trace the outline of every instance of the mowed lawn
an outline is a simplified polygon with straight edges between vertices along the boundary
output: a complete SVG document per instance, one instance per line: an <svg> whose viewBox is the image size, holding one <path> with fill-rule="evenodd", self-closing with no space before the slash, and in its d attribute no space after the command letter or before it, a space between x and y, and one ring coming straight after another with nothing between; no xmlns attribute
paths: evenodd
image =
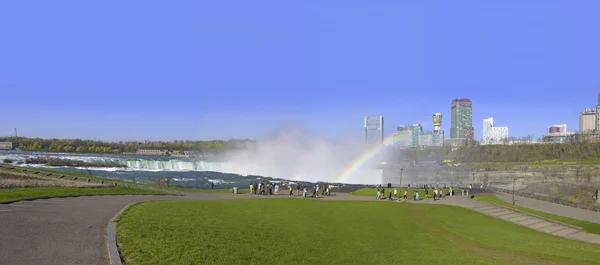
<svg viewBox="0 0 600 265"><path fill-rule="evenodd" d="M10 201L14 200L45 197L56 196L92 195L122 195L126 194L137 195L148 195L152 194L159 195L163 195L168 194L163 192L145 190L123 187L34 187L30 188L12 188L0 189L0 202Z"/></svg>
<svg viewBox="0 0 600 265"><path fill-rule="evenodd" d="M421 188L418 189L414 188L408 188L405 187L397 189L399 198L403 196L405 189L407 192L407 197L412 200L414 193L415 189L419 194L419 198L425 199L425 189ZM376 199L377 193L377 188L362 188L350 193L351 195L364 196L371 196ZM394 188L385 188L385 196L382 193L382 197L389 197L389 192L391 191L393 197L393 192ZM434 193L434 189L429 189L429 198L433 198ZM454 188L455 195L461 195L459 188ZM449 188L442 188L444 194L449 193Z"/></svg>
<svg viewBox="0 0 600 265"><path fill-rule="evenodd" d="M132 206L117 219L117 239L125 264L545 264L597 264L600 259L600 246L568 240L539 232L463 208L441 205L364 201L324 201L281 198L211 201L160 201L146 202Z"/></svg>

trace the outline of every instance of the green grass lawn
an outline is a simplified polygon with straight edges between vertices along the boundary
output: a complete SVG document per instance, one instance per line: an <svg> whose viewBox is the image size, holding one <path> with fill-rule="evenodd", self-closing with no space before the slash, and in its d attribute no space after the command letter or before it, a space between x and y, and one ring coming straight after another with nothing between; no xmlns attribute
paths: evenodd
<svg viewBox="0 0 600 265"><path fill-rule="evenodd" d="M362 188L350 193L351 195L364 196L371 196L376 199L377 193L377 188ZM402 197L406 189L408 191L407 195L410 200L413 196L413 192L415 189L419 193L419 197L425 199L425 190L421 188L420 189L410 188L402 187L404 188L398 189L398 197ZM394 188L386 188L385 193L386 199L389 195L389 192L392 191L392 197ZM429 198L433 198L433 193L434 195L432 188L429 191ZM443 188L444 194L449 192L449 188ZM454 189L455 194L460 193L459 189L455 188Z"/></svg>
<svg viewBox="0 0 600 265"><path fill-rule="evenodd" d="M99 194L108 195L123 195L127 194L138 195L151 195L149 194L164 195L169 193L145 190L123 187L36 187L34 188L14 188L0 189L0 202L22 199L29 198L36 198L50 196L61 196L84 195L95 195Z"/></svg>
<svg viewBox="0 0 600 265"><path fill-rule="evenodd" d="M549 235L466 209L444 205L359 201L328 201L293 199L249 199L245 200L201 201L160 201L146 202L132 206L117 219L117 238L125 264L363 264L596 264L600 258L600 247Z"/></svg>
<svg viewBox="0 0 600 265"><path fill-rule="evenodd" d="M550 219L558 221L580 227L586 232L596 234L600 234L600 224L585 221L566 217L560 216L538 211L516 205L515 208L519 210L544 217ZM498 204L503 206L512 207L512 204L506 202L501 200L494 195L489 195L476 195L475 198L479 200Z"/></svg>

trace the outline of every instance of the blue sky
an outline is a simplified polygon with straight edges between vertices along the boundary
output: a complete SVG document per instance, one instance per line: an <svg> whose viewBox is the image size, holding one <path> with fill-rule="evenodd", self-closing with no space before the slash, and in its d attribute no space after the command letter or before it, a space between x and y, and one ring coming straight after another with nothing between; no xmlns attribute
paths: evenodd
<svg viewBox="0 0 600 265"><path fill-rule="evenodd" d="M600 1L590 1L230 1L3 1L0 6L0 90L2 94L0 135L10 135L16 126L22 136L36 137L85 138L108 140L150 139L155 140L253 138L261 136L283 122L299 123L329 138L354 136L362 137L362 120L365 115L384 115L388 135L400 124L422 123L426 129L431 129L431 113L440 112L444 115L443 129L449 133L450 103L453 98L468 97L473 101L473 119L476 138L481 138L482 118L494 117L496 126L508 126L510 136L543 135L550 124L567 123L570 131L578 130L578 112L587 107L594 107L600 87Z"/></svg>

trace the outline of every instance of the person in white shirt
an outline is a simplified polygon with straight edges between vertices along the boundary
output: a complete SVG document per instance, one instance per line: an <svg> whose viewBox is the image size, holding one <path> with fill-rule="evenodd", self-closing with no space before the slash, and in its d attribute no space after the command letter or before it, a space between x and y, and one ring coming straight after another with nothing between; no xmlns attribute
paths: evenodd
<svg viewBox="0 0 600 265"><path fill-rule="evenodd" d="M394 198L395 198L399 197L397 195L397 188L394 188Z"/></svg>
<svg viewBox="0 0 600 265"><path fill-rule="evenodd" d="M437 200L438 191L436 187L434 190L434 200Z"/></svg>

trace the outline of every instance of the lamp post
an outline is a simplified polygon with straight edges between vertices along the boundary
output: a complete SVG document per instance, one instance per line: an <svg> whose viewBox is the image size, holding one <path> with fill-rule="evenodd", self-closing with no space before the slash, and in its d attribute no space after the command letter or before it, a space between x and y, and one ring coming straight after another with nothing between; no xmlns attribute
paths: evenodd
<svg viewBox="0 0 600 265"><path fill-rule="evenodd" d="M515 198L515 185L516 179L519 179L520 180L524 178L520 177L513 177L513 181L512 198L512 204L514 208L515 206L516 201Z"/></svg>
<svg viewBox="0 0 600 265"><path fill-rule="evenodd" d="M400 183L399 182L400 188L401 188L403 173L403 168L401 168L401 170Z"/></svg>
<svg viewBox="0 0 600 265"><path fill-rule="evenodd" d="M512 194L512 206L515 207L515 184L516 178L513 177L513 181Z"/></svg>

